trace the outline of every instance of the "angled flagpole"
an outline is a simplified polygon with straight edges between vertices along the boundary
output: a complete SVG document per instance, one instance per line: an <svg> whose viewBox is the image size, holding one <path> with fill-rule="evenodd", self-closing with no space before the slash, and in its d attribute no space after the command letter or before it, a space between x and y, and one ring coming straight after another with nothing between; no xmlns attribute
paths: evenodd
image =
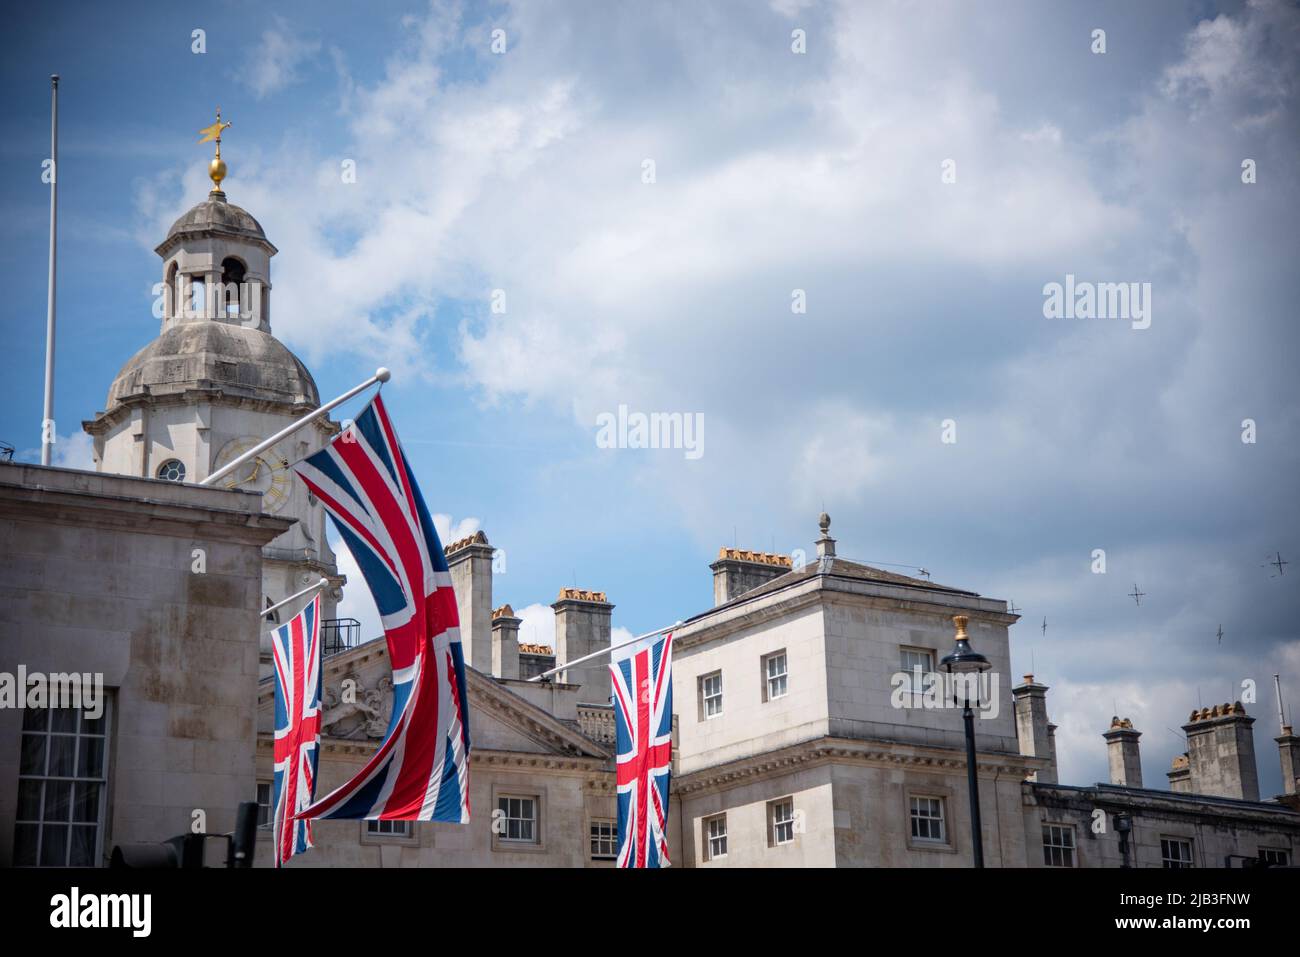
<svg viewBox="0 0 1300 957"><path fill-rule="evenodd" d="M321 577L317 582L290 596L275 604L268 607L261 613L262 617L268 616L284 606L294 601L299 598L328 585L329 582L327 578Z"/></svg>
<svg viewBox="0 0 1300 957"><path fill-rule="evenodd" d="M377 383L384 383L390 380L391 374L387 368L380 367L372 377L340 396L314 410L260 443L210 475L197 484L204 485L211 485L244 463L260 454L280 441L354 396Z"/></svg>
<svg viewBox="0 0 1300 957"><path fill-rule="evenodd" d="M671 631L682 626L683 622L679 620L673 625L649 632L567 662L527 679L531 682L539 681L588 661L609 655L616 650Z"/></svg>

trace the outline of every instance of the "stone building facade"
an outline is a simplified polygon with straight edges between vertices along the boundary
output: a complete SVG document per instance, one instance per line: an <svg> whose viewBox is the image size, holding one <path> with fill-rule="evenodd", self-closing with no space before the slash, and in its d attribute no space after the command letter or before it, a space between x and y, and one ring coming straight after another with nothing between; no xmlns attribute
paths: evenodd
<svg viewBox="0 0 1300 957"><path fill-rule="evenodd" d="M209 833L230 830L238 802L255 798L269 817L274 760L273 693L262 609L324 573L327 620L345 584L326 540L324 511L288 467L335 435L337 425L324 418L216 489L194 484L252 445L320 404L312 375L270 332L272 246L256 220L217 190L179 219L159 247L165 285L160 335L127 362L110 387L106 409L84 424L94 441L98 473L0 464L0 671L99 672L109 692L106 718L0 707L0 864L103 863L113 844L160 841L191 830L199 812ZM1168 792L1143 787L1138 730L1118 716L1104 733L1112 781L1084 788L1060 784L1046 687L1030 675L1012 688L1009 627L1018 620L1004 601L841 558L823 514L812 560L724 547L712 565L714 606L683 620L674 633L674 752L669 824L670 860L686 867L969 867L972 848L964 728L955 690L936 680L958 627L992 665L986 679L962 692L973 704L985 863L1007 867L1208 866L1294 862L1300 850L1300 739L1285 727L1277 740L1287 794L1261 801L1249 717L1238 703L1197 711L1184 727L1189 747L1170 772ZM315 847L288 866L612 866L616 810L615 745L607 662L600 657L533 681L555 667L611 647L613 605L603 590L565 587L557 593L555 646L520 643L520 618L493 593L494 549L483 531L446 546L468 666L471 824L317 821ZM392 714L392 683L385 642L374 634L331 642L327 634L319 795L345 782L373 755ZM256 864L270 866L270 832L262 833Z"/></svg>
<svg viewBox="0 0 1300 957"><path fill-rule="evenodd" d="M233 829L238 803L247 800L255 786L255 725L264 545L288 531L289 521L261 512L261 495L143 478L5 463L0 470L0 671L12 676L21 666L28 675L102 675L103 704L98 717L67 707L0 707L0 865L91 865L104 862L115 844L152 842L190 831L196 820L214 834Z"/></svg>

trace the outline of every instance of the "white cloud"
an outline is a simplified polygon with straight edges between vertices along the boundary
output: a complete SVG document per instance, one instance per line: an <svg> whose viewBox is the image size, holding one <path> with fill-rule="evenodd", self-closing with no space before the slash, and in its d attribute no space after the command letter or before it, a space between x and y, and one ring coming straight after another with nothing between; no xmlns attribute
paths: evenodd
<svg viewBox="0 0 1300 957"><path fill-rule="evenodd" d="M475 517L465 517L453 523L451 516L439 513L432 514L435 529L444 547L456 541L471 536L481 529L481 521Z"/></svg>
<svg viewBox="0 0 1300 957"><path fill-rule="evenodd" d="M51 457L51 466L56 467L89 471L96 471L96 466L93 456L93 440L89 434L79 431L65 436L56 435ZM15 460L39 463L41 458L41 447L22 449L15 456Z"/></svg>
<svg viewBox="0 0 1300 957"><path fill-rule="evenodd" d="M239 74L242 80L259 101L297 81L300 67L320 51L320 41L304 37L281 17L274 17L274 25L263 32L257 44L251 49Z"/></svg>
<svg viewBox="0 0 1300 957"><path fill-rule="evenodd" d="M535 603L519 609L515 609L516 616L522 620L519 631L519 643L524 644L541 644L556 650L555 613L549 604Z"/></svg>
<svg viewBox="0 0 1300 957"><path fill-rule="evenodd" d="M51 459L53 465L64 468L94 471L96 467L93 456L93 439L88 433L78 431L66 436L61 436L57 438Z"/></svg>

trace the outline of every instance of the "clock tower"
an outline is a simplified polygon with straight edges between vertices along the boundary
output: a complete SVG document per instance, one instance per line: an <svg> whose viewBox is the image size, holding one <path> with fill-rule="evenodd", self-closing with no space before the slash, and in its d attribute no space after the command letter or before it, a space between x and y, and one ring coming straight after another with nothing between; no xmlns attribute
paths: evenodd
<svg viewBox="0 0 1300 957"><path fill-rule="evenodd" d="M156 315L161 317L160 335L127 361L110 386L104 410L82 426L93 438L95 464L100 471L195 484L266 438L320 405L317 387L305 365L271 334L271 259L277 252L252 214L229 202L221 186L227 166L220 156L220 135L227 125L218 120L204 132L218 147L209 169L214 186L205 199L178 218L156 250L163 264ZM218 482L218 486L262 493L262 510L298 520L295 525L264 548L263 599L275 603L325 575L334 584L322 594L323 618L332 619L343 581L326 538L326 513L289 466L315 451L340 430L338 424L323 416Z"/></svg>

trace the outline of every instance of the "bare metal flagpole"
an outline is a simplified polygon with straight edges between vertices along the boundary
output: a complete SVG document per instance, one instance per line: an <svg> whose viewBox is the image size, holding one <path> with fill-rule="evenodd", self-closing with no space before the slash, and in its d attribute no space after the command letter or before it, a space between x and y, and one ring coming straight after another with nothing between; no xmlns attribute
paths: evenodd
<svg viewBox="0 0 1300 957"><path fill-rule="evenodd" d="M1279 724L1282 729L1280 733L1285 734L1287 725L1286 720L1282 697L1282 691L1279 674L1275 674L1274 676L1278 710Z"/></svg>
<svg viewBox="0 0 1300 957"><path fill-rule="evenodd" d="M56 295L57 203L58 150L57 100L59 75L51 75L52 96L51 119L50 218L45 376L41 450L41 465L49 466L55 439L55 430L53 401L55 354Z"/></svg>
<svg viewBox="0 0 1300 957"><path fill-rule="evenodd" d="M247 461L253 458L316 419L324 415L337 406L373 385L389 381L392 373L386 368L380 366L372 377L331 401L314 410L265 440L216 471L197 484L204 485L211 485Z"/></svg>
<svg viewBox="0 0 1300 957"><path fill-rule="evenodd" d="M615 651L636 643L671 631L681 626L683 622L679 621L672 625L649 632L567 662L528 679L531 682L540 681L550 676L567 670L585 662L608 655Z"/></svg>
<svg viewBox="0 0 1300 957"><path fill-rule="evenodd" d="M264 617L273 613L282 607L294 601L299 598L328 585L329 583L328 578L322 577L315 583L271 606L262 611L261 615Z"/></svg>

